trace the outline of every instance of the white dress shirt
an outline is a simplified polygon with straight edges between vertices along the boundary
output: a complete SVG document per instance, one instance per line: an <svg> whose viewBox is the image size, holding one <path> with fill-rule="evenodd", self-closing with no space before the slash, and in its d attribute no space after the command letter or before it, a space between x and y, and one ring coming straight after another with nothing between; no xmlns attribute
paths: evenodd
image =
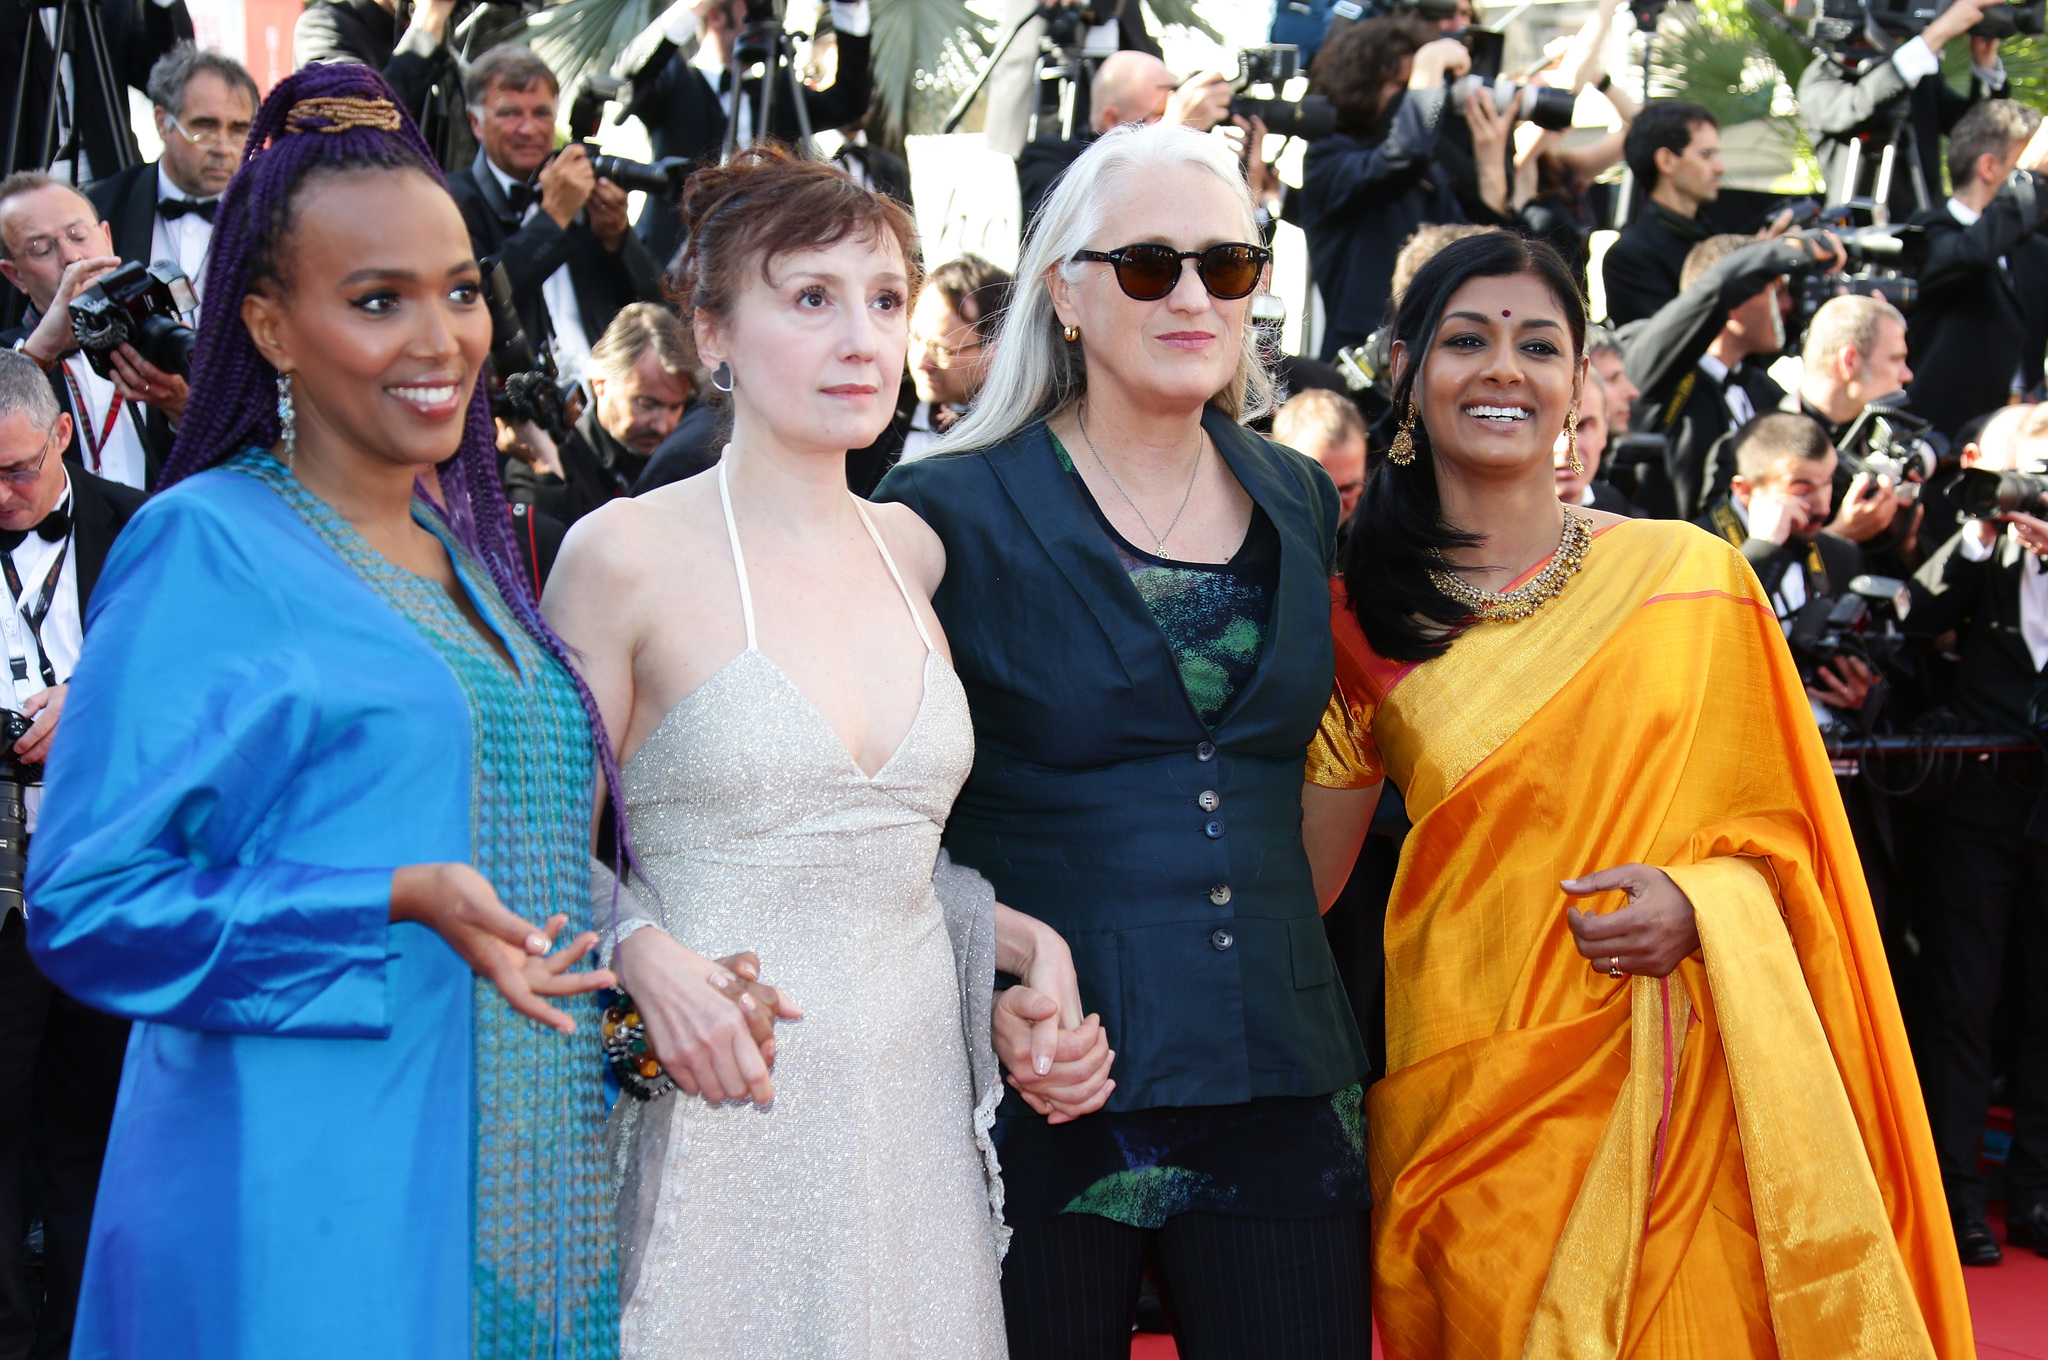
<svg viewBox="0 0 2048 1360"><path fill-rule="evenodd" d="M195 295L203 298L205 269L213 231L213 224L197 213L186 213L168 220L160 212L153 225L150 262L167 258L177 263L191 282ZM172 184L159 161L157 172L157 199L160 204L167 200L199 201ZM196 328L199 319L196 313L189 321Z"/></svg>
<svg viewBox="0 0 2048 1360"><path fill-rule="evenodd" d="M1941 60L1921 35L1915 35L1892 53L1891 61L1909 87L1915 87L1923 79L1940 71ZM1995 58L1992 67L1971 66L1973 76L1984 83L1987 89L1996 89L2005 83L2006 75L2001 59Z"/></svg>
<svg viewBox="0 0 2048 1360"><path fill-rule="evenodd" d="M41 671L46 656L59 684L67 682L77 663L82 645L82 613L78 596L75 542L70 537L51 543L32 531L10 555L23 587L22 600L10 600L0 612L0 631L11 663L19 659L22 677L13 679L9 706L18 712L28 698L48 687ZM58 568L55 592L40 631L40 645L24 614L40 599L52 565ZM24 796L27 829L33 831L38 817L41 787L30 787ZM75 509L67 472L65 491L59 508Z"/></svg>
<svg viewBox="0 0 2048 1360"><path fill-rule="evenodd" d="M541 293L552 331L551 350L558 369L565 378L581 379L590 361L591 343L583 325L569 266L565 263L543 281ZM509 200L511 186L518 182L486 156L484 162ZM521 220L522 227L542 210L537 192Z"/></svg>
<svg viewBox="0 0 2048 1360"><path fill-rule="evenodd" d="M89 472L140 490L146 486L146 456L136 407L122 405L111 379L99 376L83 353L75 353L62 360L77 427L77 444ZM102 443L98 442L109 428L109 411L121 405Z"/></svg>
<svg viewBox="0 0 2048 1360"><path fill-rule="evenodd" d="M942 437L932 421L932 403L919 401L915 406L906 435L899 462L912 462L927 456Z"/></svg>
<svg viewBox="0 0 2048 1360"><path fill-rule="evenodd" d="M1734 428L1739 428L1755 417L1757 413L1748 392L1739 384L1729 382L1730 370L1722 361L1710 354L1703 354L1697 361L1698 368L1709 376L1722 390L1724 406L1732 419Z"/></svg>
<svg viewBox="0 0 2048 1360"><path fill-rule="evenodd" d="M2019 551L2021 568L2019 594L2021 631L2036 670L2048 667L2048 569L2048 560L2035 555L2009 526L2008 533ZM1995 538L1991 544L1983 544L1975 532L1966 532L1958 545L1964 559L1981 563L1991 557L1998 543Z"/></svg>

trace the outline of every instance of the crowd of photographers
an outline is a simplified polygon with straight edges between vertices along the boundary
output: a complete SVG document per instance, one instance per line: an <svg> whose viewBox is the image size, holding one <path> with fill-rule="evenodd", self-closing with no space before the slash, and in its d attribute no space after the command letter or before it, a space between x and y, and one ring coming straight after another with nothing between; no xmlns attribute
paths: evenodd
<svg viewBox="0 0 2048 1360"><path fill-rule="evenodd" d="M1124 122L1174 121L1234 137L1263 218L1303 229L1323 323L1318 357L1282 356L1266 327L1286 401L1271 428L1327 467L1348 515L1387 439L1384 317L1426 258L1459 234L1503 226L1552 242L1604 305L1577 427L1583 471L1558 450L1559 497L1617 513L1690 519L1736 546L1756 569L1810 685L1816 720L1844 752L1842 789L1909 1006L1963 1259L1996 1261L1978 1156L1997 1071L2019 1129L2006 1175L2048 1191L2048 808L2035 747L2048 727L2048 409L2041 401L2048 318L2048 129L2009 93L1997 46L2009 6L1953 0L1887 52L1813 61L1799 87L1803 119L1827 166L1882 211L1871 228L1802 203L1743 222L1721 202L1720 127L1700 105L1630 99L1602 65L1621 0L1600 0L1585 26L1518 82L1467 0L1314 4L1307 101L1279 97L1296 69L1292 48L1247 51L1237 77L1171 72L1136 7L1017 4L988 92L988 141L1015 155L1024 220L1091 138ZM832 0L819 11L807 70L778 66L779 30L751 0L682 0L657 18L605 76L568 91L529 47L477 40L492 12L427 0L313 0L294 36L297 59L355 61L380 69L436 146L485 271L494 320L493 395L508 496L537 588L569 523L607 501L694 475L717 460L721 407L660 281L680 233L674 198L688 172L755 138L829 131L850 174L907 198L908 168L861 133L872 94L868 0ZM0 614L13 680L12 764L32 765L53 732L99 561L156 479L181 416L216 201L237 166L259 103L256 84L234 59L194 47L184 0L104 0L98 30L0 21L30 75L1 185L0 488L0 568L15 604ZM0 1355L59 1354L126 1026L80 1010L36 976L9 910L0 961ZM916 304L896 421L872 447L848 453L848 486L865 495L897 460L919 457L972 404L990 364L1010 276L972 255L935 268ZM657 163L621 162L590 143L605 101L645 126ZM1626 227L1596 261L1592 245L1608 210L1594 182L1625 159L1635 193ZM1100 45L1056 107L1041 101L1045 54L1067 39ZM146 92L164 152L145 162L103 76ZM1885 736L1983 752L1939 769L1874 754ZM1567 141L1575 104L1589 90L1613 108L1615 131ZM1300 187L1283 186L1267 154L1280 135L1308 139ZM41 1304L27 1285L22 1223L43 1223ZM1944 49L1968 40L1968 91L1940 76ZM2048 1212L2008 1231L2048 1253ZM7 836L9 780L0 779L0 841Z"/></svg>

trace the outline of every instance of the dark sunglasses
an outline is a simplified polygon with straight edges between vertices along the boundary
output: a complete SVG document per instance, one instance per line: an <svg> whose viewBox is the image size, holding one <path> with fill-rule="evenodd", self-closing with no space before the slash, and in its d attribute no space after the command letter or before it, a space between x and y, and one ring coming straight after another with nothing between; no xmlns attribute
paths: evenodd
<svg viewBox="0 0 2048 1360"><path fill-rule="evenodd" d="M1112 251L1079 250L1072 258L1076 261L1110 263L1122 291L1133 300L1153 301L1165 298L1180 284L1184 261L1194 259L1196 271L1206 290L1216 299L1233 300L1247 296L1256 289L1262 270L1273 259L1270 249L1243 243L1219 244L1202 251L1178 251L1165 244L1149 243L1126 246Z"/></svg>

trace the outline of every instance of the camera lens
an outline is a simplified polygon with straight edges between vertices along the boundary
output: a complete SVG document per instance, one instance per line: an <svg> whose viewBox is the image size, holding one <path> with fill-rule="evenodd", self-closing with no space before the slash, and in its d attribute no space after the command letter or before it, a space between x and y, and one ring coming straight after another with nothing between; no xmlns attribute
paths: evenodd
<svg viewBox="0 0 2048 1360"><path fill-rule="evenodd" d="M1956 493L1956 501L1966 516L1973 518L1988 518L2000 514L2022 513L2040 517L2048 516L2048 479L2022 472L1996 472L1973 468L1964 470Z"/></svg>

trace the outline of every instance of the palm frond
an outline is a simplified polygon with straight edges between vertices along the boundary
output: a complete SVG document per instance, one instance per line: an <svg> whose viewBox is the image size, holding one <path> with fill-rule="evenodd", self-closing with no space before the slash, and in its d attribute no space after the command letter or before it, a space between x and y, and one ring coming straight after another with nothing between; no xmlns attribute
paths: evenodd
<svg viewBox="0 0 2048 1360"><path fill-rule="evenodd" d="M1778 68L1759 48L1750 32L1731 32L1701 16L1669 11L1660 27L1652 67L1653 93L1658 96L1685 99L1708 108L1724 127L1771 117L1783 77Z"/></svg>
<svg viewBox="0 0 2048 1360"><path fill-rule="evenodd" d="M657 15L655 0L561 0L529 18L524 36L555 73L564 92L586 71L607 71L615 58Z"/></svg>
<svg viewBox="0 0 2048 1360"><path fill-rule="evenodd" d="M894 143L902 133L933 131L954 98L971 83L992 42L963 0L871 0L874 29L872 66L878 127L870 125L871 137Z"/></svg>

